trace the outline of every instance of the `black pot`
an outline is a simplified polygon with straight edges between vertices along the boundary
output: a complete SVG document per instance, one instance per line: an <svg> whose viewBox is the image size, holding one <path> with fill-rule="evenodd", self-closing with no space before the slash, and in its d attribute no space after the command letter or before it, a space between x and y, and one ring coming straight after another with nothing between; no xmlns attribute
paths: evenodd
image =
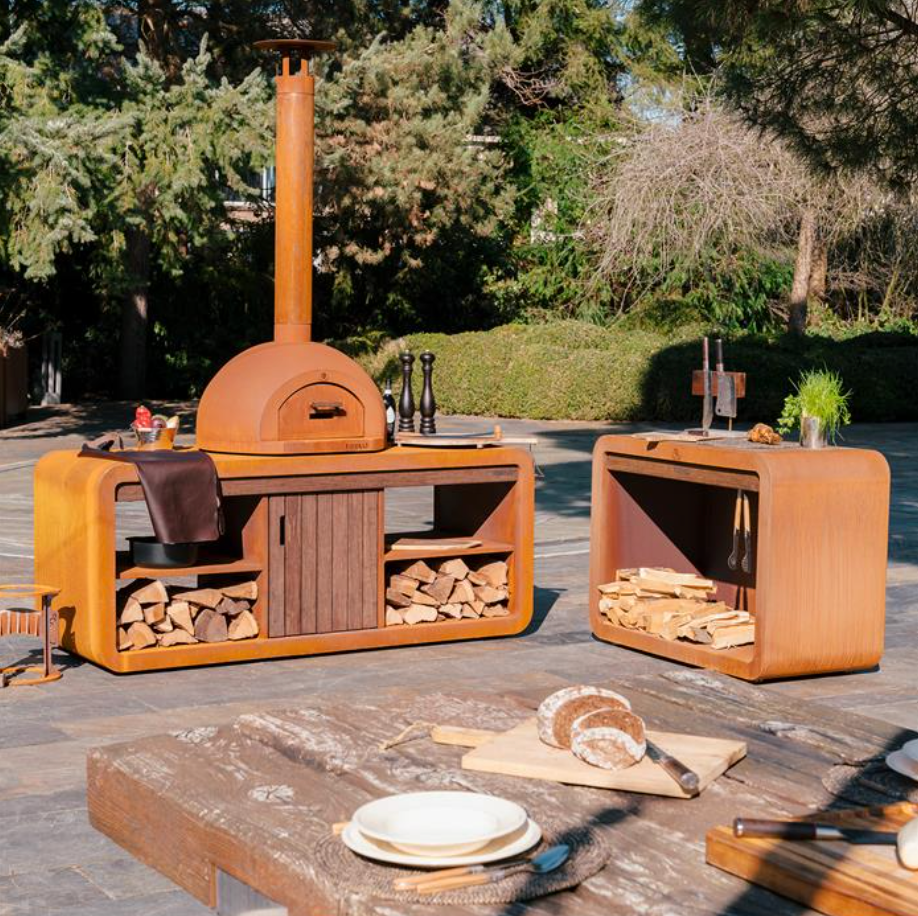
<svg viewBox="0 0 918 916"><path fill-rule="evenodd" d="M132 561L135 565L156 568L179 568L193 565L197 560L199 544L195 543L165 544L160 542L153 536L128 538L131 550Z"/></svg>

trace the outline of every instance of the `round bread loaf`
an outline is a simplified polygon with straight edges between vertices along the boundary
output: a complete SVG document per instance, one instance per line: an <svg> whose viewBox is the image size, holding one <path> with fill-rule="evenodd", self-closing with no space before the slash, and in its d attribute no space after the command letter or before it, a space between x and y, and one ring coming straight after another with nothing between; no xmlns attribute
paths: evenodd
<svg viewBox="0 0 918 916"><path fill-rule="evenodd" d="M537 716L538 735L543 742L556 747L567 749L571 746L571 728L574 721L589 712L608 708L630 710L630 703L626 698L608 689L590 686L573 686L557 691L549 696L539 706Z"/></svg>
<svg viewBox="0 0 918 916"><path fill-rule="evenodd" d="M640 761L646 753L646 743L643 719L626 709L601 709L579 717L571 726L571 751L580 759L589 764L606 769L614 770L625 769Z"/></svg>

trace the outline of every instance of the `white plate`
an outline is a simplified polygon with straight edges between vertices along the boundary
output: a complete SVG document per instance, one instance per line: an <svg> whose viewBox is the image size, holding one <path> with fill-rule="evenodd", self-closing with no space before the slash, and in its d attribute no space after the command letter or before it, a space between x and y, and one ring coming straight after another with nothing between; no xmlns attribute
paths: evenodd
<svg viewBox="0 0 918 916"><path fill-rule="evenodd" d="M359 855L378 861L418 868L437 868L477 864L497 861L522 854L533 848L541 840L541 828L529 818L525 826L509 836L493 841L473 854L440 857L420 856L404 853L387 843L372 840L361 833L352 822L347 825L341 837L346 846Z"/></svg>
<svg viewBox="0 0 918 916"><path fill-rule="evenodd" d="M899 750L906 756L917 763L918 763L918 739L913 739L913 740L906 742Z"/></svg>
<svg viewBox="0 0 918 916"><path fill-rule="evenodd" d="M351 820L363 836L375 841L387 843L408 854L443 857L470 854L499 838L507 836L523 827L527 820L526 811L519 805L506 799L480 793L449 791L434 791L393 795L365 804L353 814Z"/></svg>
<svg viewBox="0 0 918 916"><path fill-rule="evenodd" d="M889 768L913 780L918 781L918 763L901 750L897 750L890 753L886 758L886 763Z"/></svg>

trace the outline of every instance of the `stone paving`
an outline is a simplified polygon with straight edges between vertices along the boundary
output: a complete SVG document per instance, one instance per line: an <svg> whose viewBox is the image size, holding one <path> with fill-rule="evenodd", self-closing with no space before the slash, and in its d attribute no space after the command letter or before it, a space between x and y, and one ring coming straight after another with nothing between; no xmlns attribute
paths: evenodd
<svg viewBox="0 0 918 916"><path fill-rule="evenodd" d="M540 441L534 452L544 475L537 484L535 621L529 631L518 638L395 649L119 677L62 653L57 660L66 669L63 681L41 689L6 690L0 698L0 916L193 916L210 912L159 875L140 864L91 828L86 818L84 763L87 747L177 728L229 720L242 712L271 705L301 703L320 693L355 694L390 686L474 683L486 689L507 690L564 679L598 680L674 669L674 664L598 642L591 637L586 617L591 446L603 432L634 428L607 424L501 421L506 433L536 434ZM768 689L918 729L918 701L914 689L918 644L918 477L915 460L918 426L901 424L858 426L846 434L846 444L878 448L888 459L893 472L886 656L877 670L861 674L803 679L768 685ZM83 440L115 427L132 412L127 405L110 404L37 410L24 425L0 432L0 582L31 579L32 473L35 461L49 449L77 447ZM9 663L35 651L36 641L13 637L0 640L0 662ZM148 526L141 503L126 519L126 529L138 534ZM488 421L453 417L440 428L482 429ZM394 521L416 518L417 506L396 505Z"/></svg>

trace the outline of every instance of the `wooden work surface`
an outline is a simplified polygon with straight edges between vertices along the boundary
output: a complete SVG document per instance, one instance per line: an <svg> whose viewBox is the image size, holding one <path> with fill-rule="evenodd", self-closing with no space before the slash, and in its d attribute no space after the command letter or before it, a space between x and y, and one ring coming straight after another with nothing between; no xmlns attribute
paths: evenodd
<svg viewBox="0 0 918 916"><path fill-rule="evenodd" d="M224 868L288 908L290 916L420 916L426 914L498 916L591 916L646 913L673 913L716 916L785 916L812 912L704 864L706 831L739 815L787 817L857 805L886 803L905 798L912 784L885 769L880 761L887 750L913 735L871 720L796 701L710 672L676 671L663 675L644 675L608 685L627 694L651 727L746 741L749 755L694 800L665 799L460 770L461 748L437 745L423 736L382 752L379 745L415 721L504 730L529 717L547 690L496 695L453 689L419 691L406 688L345 699L305 700L297 707L243 716L227 727L200 727L92 751L88 760L88 802L92 823L143 861L167 875L207 905L214 905L213 866ZM363 802L393 792L442 788L489 791L601 830L613 852L607 868L575 890L521 905L470 908L402 905L350 896L317 872L311 852L315 843Z"/></svg>

